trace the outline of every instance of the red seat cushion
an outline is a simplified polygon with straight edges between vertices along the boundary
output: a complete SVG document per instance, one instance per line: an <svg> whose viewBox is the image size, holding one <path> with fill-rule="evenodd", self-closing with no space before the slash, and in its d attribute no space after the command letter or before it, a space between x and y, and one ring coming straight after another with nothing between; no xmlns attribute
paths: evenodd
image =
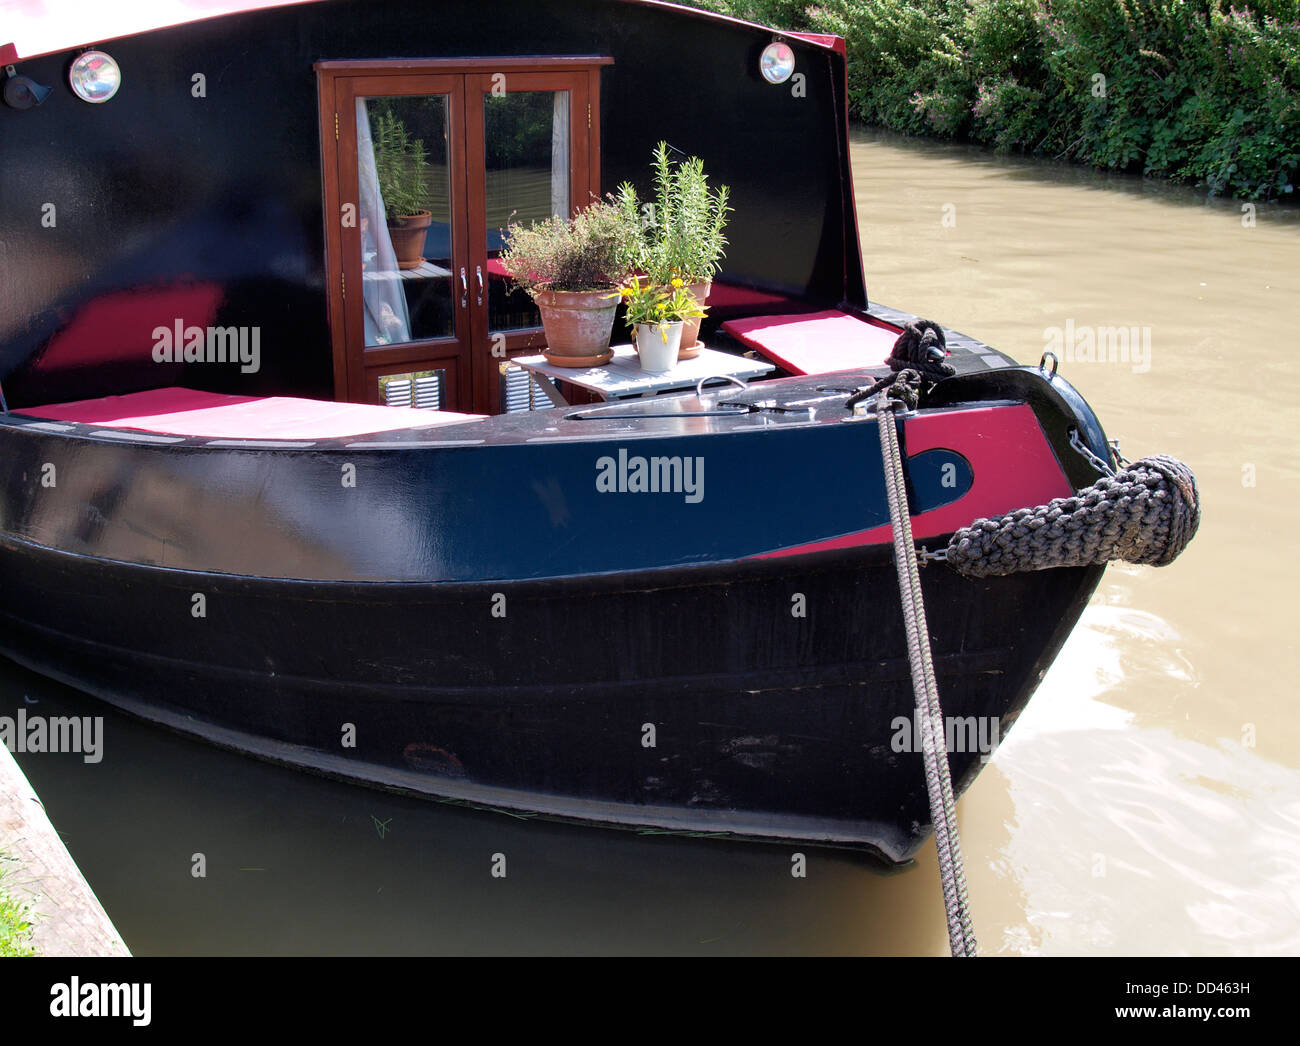
<svg viewBox="0 0 1300 1046"><path fill-rule="evenodd" d="M48 419L187 436L238 439L325 439L410 428L423 428L474 419L482 415L282 397L256 397L220 394L174 387L46 406L20 408L24 414Z"/></svg>
<svg viewBox="0 0 1300 1046"><path fill-rule="evenodd" d="M813 313L765 316L728 321L722 324L722 329L738 340L794 374L816 374L880 364L888 357L899 334L897 330L878 326L836 309Z"/></svg>

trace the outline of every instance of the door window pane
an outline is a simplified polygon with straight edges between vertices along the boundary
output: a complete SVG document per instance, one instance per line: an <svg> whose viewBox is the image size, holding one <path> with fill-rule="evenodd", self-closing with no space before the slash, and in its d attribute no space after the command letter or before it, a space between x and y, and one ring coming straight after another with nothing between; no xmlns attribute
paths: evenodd
<svg viewBox="0 0 1300 1046"><path fill-rule="evenodd" d="M527 225L554 215L570 216L570 92L525 91L484 96L486 218L487 222L489 330L508 331L540 326L540 317L529 296L520 290L508 293L506 279L499 261L506 226L512 221Z"/></svg>
<svg viewBox="0 0 1300 1046"><path fill-rule="evenodd" d="M365 343L368 347L452 336L455 332L454 293L449 167L448 163L449 97L444 95L362 98L357 100L357 146Z"/></svg>

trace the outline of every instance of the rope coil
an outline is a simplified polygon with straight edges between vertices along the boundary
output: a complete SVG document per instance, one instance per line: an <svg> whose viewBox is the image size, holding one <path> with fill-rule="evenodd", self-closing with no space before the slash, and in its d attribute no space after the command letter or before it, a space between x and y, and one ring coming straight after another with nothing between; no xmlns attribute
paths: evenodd
<svg viewBox="0 0 1300 1046"><path fill-rule="evenodd" d="M857 404L870 399L886 389L900 389L902 394L890 392L892 398L903 400L909 409L916 409L922 387L929 387L956 373L955 368L943 360L949 355L943 328L933 321L919 319L906 324L896 340L886 361L894 373L867 386L856 389L846 402L846 409L852 410Z"/></svg>
<svg viewBox="0 0 1300 1046"><path fill-rule="evenodd" d="M1193 473L1185 463L1166 455L1156 455L1128 464L1069 498L1057 498L1045 505L1020 509L996 519L982 518L955 532L947 547L945 561L965 576L982 577L1061 567L1098 565L1114 560L1159 566L1170 564L1195 536L1200 520L1199 493Z"/></svg>
<svg viewBox="0 0 1300 1046"><path fill-rule="evenodd" d="M955 367L943 361L949 354L946 345L946 337L942 327L933 321L921 319L906 324L894 344L886 362L894 372L910 369L919 372L926 382L933 384L956 374Z"/></svg>

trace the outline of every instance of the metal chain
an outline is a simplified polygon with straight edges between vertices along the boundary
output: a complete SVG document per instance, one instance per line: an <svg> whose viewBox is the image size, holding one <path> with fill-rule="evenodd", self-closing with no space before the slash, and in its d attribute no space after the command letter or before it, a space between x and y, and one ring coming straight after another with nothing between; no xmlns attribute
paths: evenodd
<svg viewBox="0 0 1300 1046"><path fill-rule="evenodd" d="M1071 429L1069 435L1071 447L1087 460L1098 472L1104 475L1114 477L1115 469L1110 463L1103 460L1084 444L1077 429ZM1117 440L1110 446L1118 454Z"/></svg>

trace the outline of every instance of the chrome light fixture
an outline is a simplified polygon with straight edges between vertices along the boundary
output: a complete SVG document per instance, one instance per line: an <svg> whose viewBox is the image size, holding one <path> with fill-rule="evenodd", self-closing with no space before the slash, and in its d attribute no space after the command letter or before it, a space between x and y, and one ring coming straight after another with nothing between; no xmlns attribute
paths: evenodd
<svg viewBox="0 0 1300 1046"><path fill-rule="evenodd" d="M771 84L778 85L786 82L794 72L795 58L793 50L784 42L774 41L763 50L760 61L760 72L764 79Z"/></svg>
<svg viewBox="0 0 1300 1046"><path fill-rule="evenodd" d="M112 57L102 51L92 50L79 55L73 62L69 72L69 82L75 94L84 101L97 104L107 102L117 93L121 82L121 74L117 63Z"/></svg>

